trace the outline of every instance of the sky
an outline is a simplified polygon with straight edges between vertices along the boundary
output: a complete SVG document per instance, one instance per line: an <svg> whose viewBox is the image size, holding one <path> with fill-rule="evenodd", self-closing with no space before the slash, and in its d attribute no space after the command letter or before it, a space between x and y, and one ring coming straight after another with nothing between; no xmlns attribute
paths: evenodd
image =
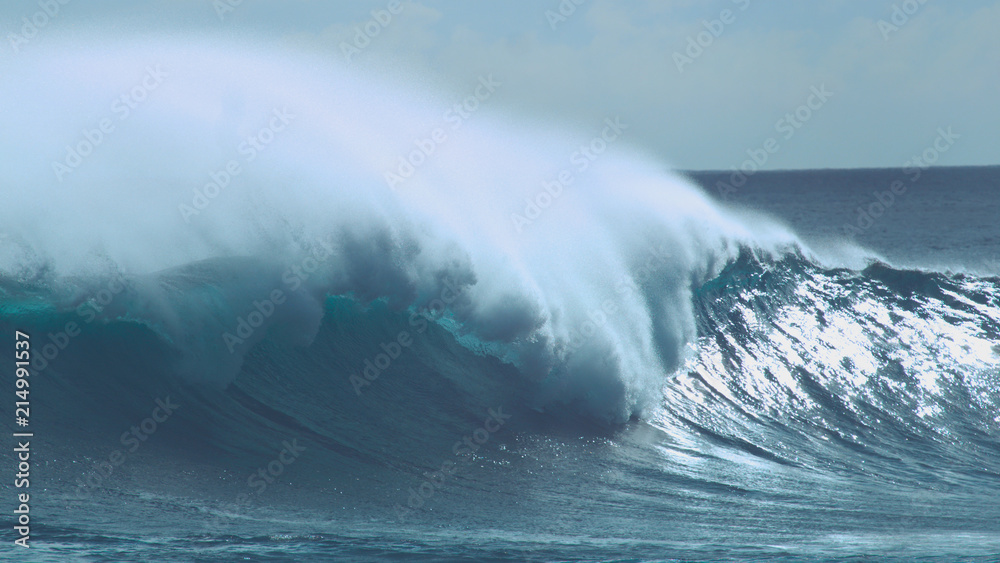
<svg viewBox="0 0 1000 563"><path fill-rule="evenodd" d="M120 0L7 0L0 5L0 80L4 61L52 37L96 28L106 34L134 36L137 42L150 33L188 33L225 37L326 55L334 63L463 96L485 76L501 84L490 105L523 119L556 127L597 128L609 117L628 125L630 143L683 170L729 170L755 156L763 169L899 167L931 145L943 130L958 138L957 149L941 155L937 165L998 165L1000 157L1000 1L977 0L768 0L420 0L323 1L317 0L159 0L143 2Z"/></svg>

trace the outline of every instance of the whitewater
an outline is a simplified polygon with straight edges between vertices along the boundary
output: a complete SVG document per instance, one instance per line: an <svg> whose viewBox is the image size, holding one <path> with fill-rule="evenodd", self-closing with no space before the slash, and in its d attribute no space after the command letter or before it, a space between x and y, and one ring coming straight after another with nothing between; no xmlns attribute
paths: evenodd
<svg viewBox="0 0 1000 563"><path fill-rule="evenodd" d="M987 560L1000 554L1000 398L1000 280L995 273L898 266L846 240L809 244L776 219L716 199L629 140L629 124L612 114L577 127L528 121L502 109L503 77L473 76L462 96L437 91L419 78L369 74L313 54L201 37L111 41L83 35L34 46L5 69L0 145L0 328L31 333L40 468L35 560L232 560L371 560L402 551L415 560L717 559L754 557L793 560L893 554L900 559Z"/></svg>

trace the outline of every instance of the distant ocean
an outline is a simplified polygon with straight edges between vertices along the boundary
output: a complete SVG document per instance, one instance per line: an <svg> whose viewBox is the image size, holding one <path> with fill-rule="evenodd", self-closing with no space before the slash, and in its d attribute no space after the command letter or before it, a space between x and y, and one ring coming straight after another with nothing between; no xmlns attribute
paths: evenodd
<svg viewBox="0 0 1000 563"><path fill-rule="evenodd" d="M147 61L146 50L32 51L18 60L16 87L0 84L0 97L25 110L0 116L4 131L50 123L44 134L13 134L3 148L0 266L0 323L6 367L0 370L0 417L9 436L0 454L7 529L0 559L25 562L570 561L998 561L1000 553L1000 168L930 168L915 179L902 170L760 172L735 187L729 173L672 174L601 132L607 151L586 161L569 157L586 138L513 124L483 112L452 131L400 186L386 186L383 173L439 123L440 111L411 102L411 96L281 56L188 43L160 45L157 56L172 74L134 115L117 126L79 167L56 179L49 162L90 118ZM23 517L31 548L14 546L16 495L31 493ZM15 340L31 342L28 372L14 370ZM262 146L252 161L237 150L248 134ZM65 91L52 101L49 77L67 74ZM17 389L25 392L31 415L14 411ZM14 484L21 462L31 487Z"/></svg>
<svg viewBox="0 0 1000 563"><path fill-rule="evenodd" d="M766 171L741 177L730 172L692 172L688 174L714 196L736 204L766 211L782 219L800 235L815 241L846 238L878 253L894 263L959 270L975 269L993 275L1000 273L1000 166L988 167L911 168L840 170Z"/></svg>

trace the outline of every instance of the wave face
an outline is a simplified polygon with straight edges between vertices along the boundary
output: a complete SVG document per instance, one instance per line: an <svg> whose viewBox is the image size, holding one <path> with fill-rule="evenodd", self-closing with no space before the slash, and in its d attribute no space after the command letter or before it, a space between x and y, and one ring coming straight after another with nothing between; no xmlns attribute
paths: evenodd
<svg viewBox="0 0 1000 563"><path fill-rule="evenodd" d="M638 421L610 426L591 409L596 401L561 387L581 381L566 377L551 386L529 379L493 347L458 330L450 317L394 308L382 299L364 305L352 296L328 296L309 345L289 340L277 321L241 358L236 376L225 387L206 387L177 376L192 354L136 315L129 288L118 297L130 313L115 315L109 305L38 374L42 427L52 450L81 463L51 471L53 501L84 511L87 502L126 502L152 523L102 521L96 525L130 534L162 533L163 509L184 523L172 535L228 544L235 533L249 551L273 549L274 529L290 529L302 557L374 557L395 545L427 541L422 530L455 520L475 529L501 529L467 551L439 536L425 556L486 557L500 549L512 560L532 560L540 547L600 560L628 550L641 558L710 558L721 550L749 557L806 558L894 552L903 560L945 554L988 557L996 552L1000 353L1000 279L897 270L877 263L861 270L823 268L796 252L773 258L746 248L714 278L692 289L691 304L697 332L682 366L661 378L658 399ZM144 417L162 396L182 407L119 476L94 478L120 432ZM46 300L8 296L3 300L4 325L48 336L80 317L77 311L53 312ZM280 492L257 495L249 480L290 442L307 452ZM51 530L62 541L93 546L90 531L76 524ZM491 411L505 421L474 451L460 442L485 428ZM356 385L382 353L398 355L370 381ZM619 393L604 381L588 381L592 393ZM218 291L216 286L183 287L186 296ZM618 539L611 543L579 540L579 532ZM406 331L413 341L394 352L391 343ZM217 272L244 271L245 264L220 263ZM444 467L457 467L455 476L441 477Z"/></svg>
<svg viewBox="0 0 1000 563"><path fill-rule="evenodd" d="M666 408L660 423L721 435L753 453L786 463L816 467L843 465L847 471L873 471L892 484L942 479L939 469L946 464L955 474L974 479L997 474L998 386L1000 378L1000 279L897 270L878 262L860 271L842 269L826 270L792 255L775 261L759 261L746 253L715 279L698 290L699 353L666 389ZM852 466L849 460L860 458L862 465Z"/></svg>
<svg viewBox="0 0 1000 563"><path fill-rule="evenodd" d="M51 470L55 501L71 523L82 492L112 495L135 514L176 511L194 535L217 532L235 510L216 503L248 491L245 476L275 456L274 444L297 438L308 453L289 472L298 484L239 522L260 532L296 517L296 525L362 559L374 532L360 524L328 530L331 505L408 523L443 515L509 534L483 543L514 555L543 540L600 559L627 549L641 557L686 552L690 543L756 545L809 542L787 530L858 534L888 526L985 534L975 549L995 547L1000 449L1000 279L897 269L877 261L850 268L824 263L778 223L716 204L695 187L627 147L627 136L579 169L580 136L509 124L507 117L484 107L452 130L433 94L406 92L296 53L265 53L197 40L184 45L164 40L132 45L37 49L18 60L0 96L29 111L0 115L4 130L24 133L0 138L5 196L0 222L6 233L0 259L0 326L33 334L41 430L53 449L84 465ZM90 463L162 397L183 405L123 471L129 480L87 479ZM429 510L417 493L444 459L468 462ZM439 127L447 134L403 182L390 187L387 176ZM78 164L71 154L105 121L103 137ZM90 533L76 523L52 529L74 542ZM484 503L503 507L498 522L470 511ZM489 438L480 449L459 445L483 426ZM591 538L612 536L636 542L604 544L578 538L580 525ZM415 541L404 532L383 532L385 543ZM750 555L816 554L763 547ZM141 86L146 93L122 107L115 102ZM152 525L135 516L128 533Z"/></svg>

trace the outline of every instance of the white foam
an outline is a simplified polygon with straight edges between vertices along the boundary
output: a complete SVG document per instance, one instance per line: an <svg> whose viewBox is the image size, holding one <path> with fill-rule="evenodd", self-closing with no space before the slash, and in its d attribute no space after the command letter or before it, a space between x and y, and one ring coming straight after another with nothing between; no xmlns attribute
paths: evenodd
<svg viewBox="0 0 1000 563"><path fill-rule="evenodd" d="M548 392L568 400L582 399L597 415L620 421L654 401L664 376L679 366L695 334L690 287L711 278L742 244L768 248L797 243L788 231L755 215L737 217L687 182L628 146L628 130L582 172L570 156L607 126L600 119L573 134L515 120L487 101L455 131L443 116L456 99L359 75L333 61L302 53L265 51L246 44L190 38L61 42L55 34L14 60L0 89L7 110L0 113L3 205L0 209L0 230L7 232L0 272L11 275L44 265L58 276L112 269L139 275L210 258L244 255L296 264L311 241L331 240L337 254L322 268L321 290L355 293L365 300L383 295L399 306L425 304L442 295L446 277L464 288L450 309L464 328L480 338L508 343L528 378L545 379ZM185 221L179 209L230 160L237 160L242 172L200 213ZM384 175L438 127L448 136L394 193ZM115 127L78 167L58 178L52 166L106 118ZM295 115L252 162L238 152L239 143L271 122L276 110ZM143 83L151 67L167 75L123 120L112 102ZM511 215L526 215L526 199L552 203L518 232ZM566 169L575 179L556 198L545 198L542 182L555 180Z"/></svg>

